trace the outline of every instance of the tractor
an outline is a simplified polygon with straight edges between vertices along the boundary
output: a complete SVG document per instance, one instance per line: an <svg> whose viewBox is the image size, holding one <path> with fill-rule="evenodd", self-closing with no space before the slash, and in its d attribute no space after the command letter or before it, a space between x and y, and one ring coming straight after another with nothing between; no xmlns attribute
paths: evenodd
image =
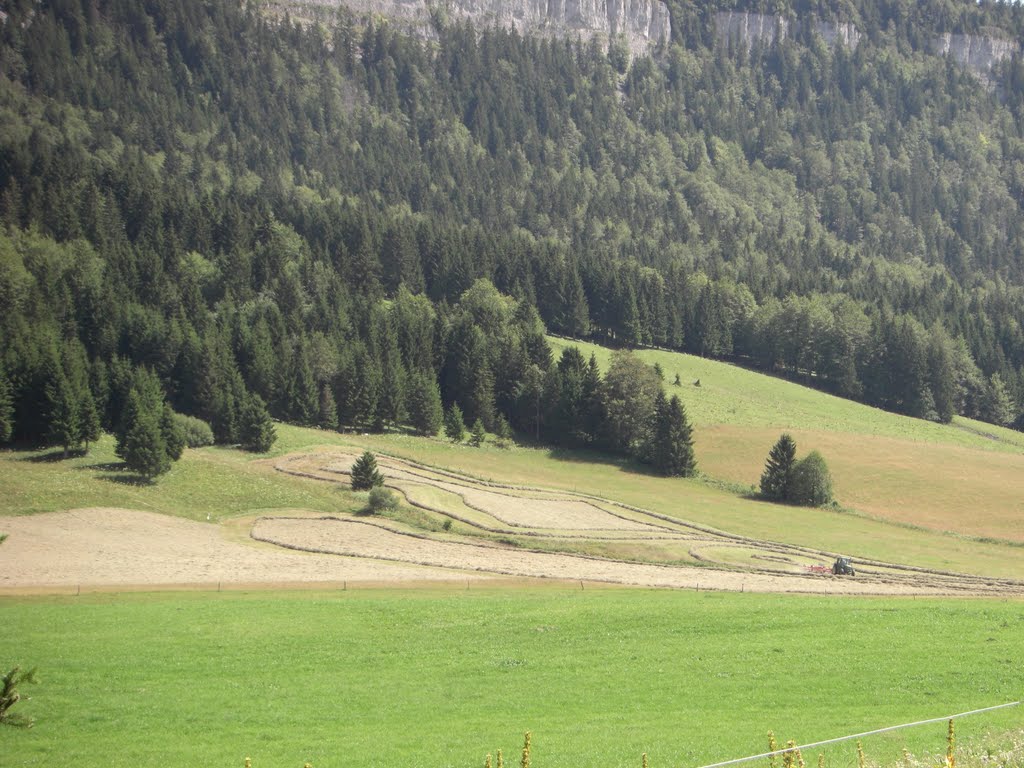
<svg viewBox="0 0 1024 768"><path fill-rule="evenodd" d="M835 575L846 575L851 576L855 575L855 571L851 563L850 558L844 557L838 557L832 567L832 573Z"/></svg>

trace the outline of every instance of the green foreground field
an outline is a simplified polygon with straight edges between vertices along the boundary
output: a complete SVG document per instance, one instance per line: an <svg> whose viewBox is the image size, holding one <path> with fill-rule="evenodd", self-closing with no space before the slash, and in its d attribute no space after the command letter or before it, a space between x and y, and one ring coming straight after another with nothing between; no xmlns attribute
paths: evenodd
<svg viewBox="0 0 1024 768"><path fill-rule="evenodd" d="M581 592L554 587L517 590L445 591L370 590L327 593L118 594L0 600L4 638L0 665L39 666L41 681L18 708L38 721L31 731L0 727L0 764L7 766L238 766L250 755L256 768L363 766L482 766L485 754L503 748L507 765L517 765L523 730L532 730L535 768L581 766L638 766L645 751L652 766L695 766L763 751L767 732L807 742L1014 700L1021 696L1020 638L1024 625L1020 602L842 599L611 589ZM917 754L945 749L943 723L864 740L871 761L893 763L904 745ZM961 720L957 728L962 744L1022 726L1024 710L1012 709ZM829 749L827 766L855 766L853 743Z"/></svg>

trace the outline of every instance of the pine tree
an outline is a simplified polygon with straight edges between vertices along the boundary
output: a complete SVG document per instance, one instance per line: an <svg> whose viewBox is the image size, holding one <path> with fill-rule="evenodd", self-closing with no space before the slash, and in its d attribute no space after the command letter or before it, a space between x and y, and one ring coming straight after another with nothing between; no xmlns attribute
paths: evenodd
<svg viewBox="0 0 1024 768"><path fill-rule="evenodd" d="M499 414L496 418L495 434L497 438L496 444L500 448L508 447L508 443L512 438L512 430L508 420L504 414Z"/></svg>
<svg viewBox="0 0 1024 768"><path fill-rule="evenodd" d="M696 461L693 448L692 428L687 419L685 411L678 396L674 395L667 403L662 396L658 410L653 457L655 466L662 475L677 477L690 477L696 474Z"/></svg>
<svg viewBox="0 0 1024 768"><path fill-rule="evenodd" d="M99 413L94 399L90 390L86 388L82 394L79 410L80 414L79 435L80 440L84 443L87 452L90 444L96 442L101 434L101 427Z"/></svg>
<svg viewBox="0 0 1024 768"><path fill-rule="evenodd" d="M132 381L118 434L116 453L124 460L127 467L148 480L168 471L172 463L181 453L184 443L184 437L175 423L169 406L165 401L159 380L155 374L147 369L137 369L132 374Z"/></svg>
<svg viewBox="0 0 1024 768"><path fill-rule="evenodd" d="M474 423L470 433L469 444L474 447L480 447L485 441L486 433L482 421L478 418Z"/></svg>
<svg viewBox="0 0 1024 768"><path fill-rule="evenodd" d="M169 404L165 402L162 409L160 423L161 432L169 458L173 461L180 459L186 444L186 437L184 429L175 417L174 413Z"/></svg>
<svg viewBox="0 0 1024 768"><path fill-rule="evenodd" d="M449 440L456 443L461 442L465 434L465 426L462 412L457 403L453 403L450 408L446 411L444 419L444 427L445 433Z"/></svg>
<svg viewBox="0 0 1024 768"><path fill-rule="evenodd" d="M264 402L259 395L252 393L247 396L240 413L239 428L239 438L242 448L253 452L262 453L269 451L276 439L276 432Z"/></svg>
<svg viewBox="0 0 1024 768"><path fill-rule="evenodd" d="M1008 390L1000 374L996 372L990 378L985 392L982 415L985 420L994 424L1005 426L1013 422L1014 418L1014 406Z"/></svg>
<svg viewBox="0 0 1024 768"><path fill-rule="evenodd" d="M321 428L328 429L337 429L339 425L337 407L333 393L329 384L323 384L320 391L318 423Z"/></svg>
<svg viewBox="0 0 1024 768"><path fill-rule="evenodd" d="M8 442L12 438L14 431L14 414L13 401L10 383L6 376L2 367L0 367L0 444Z"/></svg>
<svg viewBox="0 0 1024 768"><path fill-rule="evenodd" d="M150 480L170 470L171 462L161 427L160 413L146 407L138 390L133 389L129 396L129 407L131 414L128 418L120 453L127 467L144 478Z"/></svg>
<svg viewBox="0 0 1024 768"><path fill-rule="evenodd" d="M441 428L444 417L440 393L436 380L432 374L425 371L417 371L410 375L408 385L407 405L409 414L409 422L418 433L425 436L435 436Z"/></svg>
<svg viewBox="0 0 1024 768"><path fill-rule="evenodd" d="M378 470L374 454L366 450L354 463L351 470L351 489L357 491L366 490L383 485L384 478Z"/></svg>
<svg viewBox="0 0 1024 768"><path fill-rule="evenodd" d="M49 414L48 437L51 442L62 445L65 459L70 450L79 446L81 433L79 403L72 390L70 383L62 371L57 371L46 386L46 399L49 406Z"/></svg>
<svg viewBox="0 0 1024 768"><path fill-rule="evenodd" d="M788 499L790 495L796 450L796 445L789 433L783 433L770 451L760 483L760 493L767 499L778 501L783 501Z"/></svg>

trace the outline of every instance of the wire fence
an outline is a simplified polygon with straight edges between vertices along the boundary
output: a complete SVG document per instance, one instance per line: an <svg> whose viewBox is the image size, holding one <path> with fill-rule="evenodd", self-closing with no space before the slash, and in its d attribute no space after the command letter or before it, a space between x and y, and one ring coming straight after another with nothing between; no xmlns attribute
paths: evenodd
<svg viewBox="0 0 1024 768"><path fill-rule="evenodd" d="M1012 707L1020 705L1022 701L1016 701L965 712L882 728L850 735L780 749L756 755L728 760L703 766L700 768L719 768L760 759L764 759L792 752L805 750L902 729L955 719L971 715Z"/></svg>

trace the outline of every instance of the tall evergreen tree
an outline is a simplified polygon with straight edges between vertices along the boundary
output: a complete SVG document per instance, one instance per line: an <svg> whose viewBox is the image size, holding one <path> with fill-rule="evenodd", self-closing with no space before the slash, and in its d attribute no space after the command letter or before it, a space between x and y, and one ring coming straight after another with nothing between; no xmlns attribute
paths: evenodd
<svg viewBox="0 0 1024 768"><path fill-rule="evenodd" d="M984 403L983 418L991 423L1003 426L1007 426L1014 421L1016 414L1013 402L1001 375L997 372L990 377L986 391Z"/></svg>
<svg viewBox="0 0 1024 768"><path fill-rule="evenodd" d="M171 458L168 452L161 423L162 409L157 410L145 401L145 395L134 387L130 393L124 435L119 448L119 452L127 467L149 481L171 469Z"/></svg>
<svg viewBox="0 0 1024 768"><path fill-rule="evenodd" d="M694 452L692 430L681 402L676 394L666 402L663 394L657 403L652 456L654 466L663 475L677 477L690 477L696 474L696 460Z"/></svg>
<svg viewBox="0 0 1024 768"><path fill-rule="evenodd" d="M457 403L453 403L445 413L444 422L445 433L449 440L456 443L461 442L465 434L465 425L462 412Z"/></svg>
<svg viewBox="0 0 1024 768"><path fill-rule="evenodd" d="M177 418L170 405L164 402L161 412L160 427L168 457L172 462L180 459L186 445L186 436L184 428Z"/></svg>
<svg viewBox="0 0 1024 768"><path fill-rule="evenodd" d="M116 452L124 461L128 468L147 479L152 479L168 471L173 461L180 457L184 446L184 434L166 400L158 376L148 369L140 368L132 372L132 382L117 436Z"/></svg>
<svg viewBox="0 0 1024 768"><path fill-rule="evenodd" d="M79 447L81 438L80 403L69 381L62 371L56 370L46 388L46 399L49 405L49 428L48 437L50 441L62 446L65 459L69 454L70 450Z"/></svg>
<svg viewBox="0 0 1024 768"><path fill-rule="evenodd" d="M260 396L251 392L246 398L240 414L239 433L239 440L242 448L253 452L262 453L269 451L276 439L276 432L265 404Z"/></svg>
<svg viewBox="0 0 1024 768"><path fill-rule="evenodd" d="M1 365L0 368L0 444L8 442L12 437L14 433L14 413L13 402L10 383Z"/></svg>
<svg viewBox="0 0 1024 768"><path fill-rule="evenodd" d="M408 400L409 423L420 434L426 436L435 436L442 427L444 416L440 393L436 380L431 374L425 371L415 371L409 376Z"/></svg>
<svg viewBox="0 0 1024 768"><path fill-rule="evenodd" d="M788 433L783 433L770 451L760 482L760 493L767 499L777 501L784 501L790 497L796 451L796 443Z"/></svg>

